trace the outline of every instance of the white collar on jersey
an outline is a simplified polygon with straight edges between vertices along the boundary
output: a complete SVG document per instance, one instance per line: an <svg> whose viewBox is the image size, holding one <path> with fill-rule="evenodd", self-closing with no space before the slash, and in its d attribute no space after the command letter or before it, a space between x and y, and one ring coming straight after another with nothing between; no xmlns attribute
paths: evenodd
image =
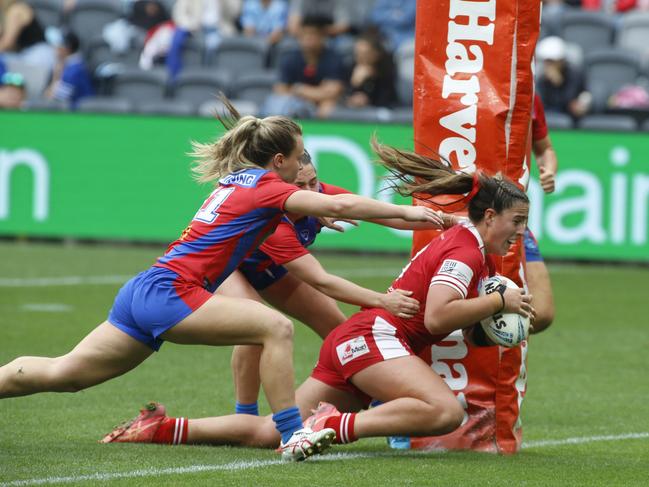
<svg viewBox="0 0 649 487"><path fill-rule="evenodd" d="M475 237L478 242L479 246L480 249L484 257L485 253L485 248L483 240L480 234L476 228L470 220L467 220L463 222L462 221L461 225L470 231Z"/></svg>

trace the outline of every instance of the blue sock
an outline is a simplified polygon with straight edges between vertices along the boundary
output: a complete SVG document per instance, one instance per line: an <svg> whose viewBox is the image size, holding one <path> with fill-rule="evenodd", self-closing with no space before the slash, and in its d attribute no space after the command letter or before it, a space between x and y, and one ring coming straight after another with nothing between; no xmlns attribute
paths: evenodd
<svg viewBox="0 0 649 487"><path fill-rule="evenodd" d="M235 402L235 414L247 414L252 415L259 416L258 403L256 402L251 403L247 404L243 403Z"/></svg>
<svg viewBox="0 0 649 487"><path fill-rule="evenodd" d="M296 405L273 414L272 418L275 423L277 429L280 433L282 438L282 442L285 443L290 439L293 433L303 427L299 410Z"/></svg>

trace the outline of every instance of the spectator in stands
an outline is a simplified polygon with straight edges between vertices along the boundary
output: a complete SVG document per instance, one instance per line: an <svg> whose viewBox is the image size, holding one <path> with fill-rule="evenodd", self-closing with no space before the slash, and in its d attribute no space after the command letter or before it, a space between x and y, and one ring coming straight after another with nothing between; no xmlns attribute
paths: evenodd
<svg viewBox="0 0 649 487"><path fill-rule="evenodd" d="M208 56L217 48L223 37L234 36L237 32L237 23L241 10L241 0L177 0L173 8L172 17L176 27L167 55L166 64L173 81L182 70L182 49L189 36L193 33L202 33L204 47Z"/></svg>
<svg viewBox="0 0 649 487"><path fill-rule="evenodd" d="M550 36L540 41L537 48L537 56L543 64L542 71L537 82L539 93L547 112L556 112L568 114L575 118L579 118L588 112L592 101L592 97L589 92L585 90L582 74L571 67L566 60L566 48L565 43L560 37Z"/></svg>
<svg viewBox="0 0 649 487"><path fill-rule="evenodd" d="M327 118L344 92L345 71L339 55L333 50L326 47L326 30L328 23L327 19L318 17L304 18L298 38L300 50L286 52L280 61L279 74L279 81L274 87L274 94L268 98L262 111L267 114L284 115L306 118L316 115L321 118Z"/></svg>
<svg viewBox="0 0 649 487"><path fill-rule="evenodd" d="M0 0L0 52L4 57L6 62L15 60L32 65L40 66L51 71L55 61L55 54L53 48L46 42L44 30L36 17L34 9L24 1L18 0Z"/></svg>
<svg viewBox="0 0 649 487"><path fill-rule="evenodd" d="M26 89L25 80L22 74L13 72L5 72L0 78L0 109L16 109L21 108L26 97Z"/></svg>
<svg viewBox="0 0 649 487"><path fill-rule="evenodd" d="M415 35L416 0L377 0L370 14L370 23L377 27L386 40L388 48L392 51L396 51L403 43L414 39Z"/></svg>
<svg viewBox="0 0 649 487"><path fill-rule="evenodd" d="M0 78L7 70L7 68L5 63L2 57L2 55L0 55Z"/></svg>
<svg viewBox="0 0 649 487"><path fill-rule="evenodd" d="M324 29L326 35L332 37L349 33L351 29L351 9L348 0L291 0L290 5L288 23L288 30L291 35L298 37L305 19L310 18L322 18L328 20L327 24Z"/></svg>
<svg viewBox="0 0 649 487"><path fill-rule="evenodd" d="M636 8L638 1L636 0L581 0L581 9L595 11L604 11L610 14L621 14Z"/></svg>
<svg viewBox="0 0 649 487"><path fill-rule="evenodd" d="M375 35L367 33L357 39L354 46L354 65L350 79L349 93L346 102L346 106L354 108L368 106L390 107L394 105L397 99L395 81L395 67L392 57L386 50L380 38Z"/></svg>
<svg viewBox="0 0 649 487"><path fill-rule="evenodd" d="M240 21L243 29L244 35L251 37L263 37L270 46L274 45L282 39L287 28L288 6L285 0L244 0L242 13Z"/></svg>
<svg viewBox="0 0 649 487"><path fill-rule="evenodd" d="M171 19L170 16L164 4L157 0L137 0L132 5L129 13L128 20L131 24L141 29L146 32L148 32L153 28Z"/></svg>
<svg viewBox="0 0 649 487"><path fill-rule="evenodd" d="M65 102L69 104L70 109L74 109L81 98L96 94L92 83L91 78L81 53L79 52L80 42L78 36L74 33L69 31L62 34L57 46L57 63L54 69L52 80L46 92L47 97Z"/></svg>

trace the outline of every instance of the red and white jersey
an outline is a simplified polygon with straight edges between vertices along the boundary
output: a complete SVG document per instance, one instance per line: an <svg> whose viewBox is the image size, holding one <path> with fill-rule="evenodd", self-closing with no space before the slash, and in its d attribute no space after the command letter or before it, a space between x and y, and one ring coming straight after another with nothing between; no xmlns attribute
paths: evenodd
<svg viewBox="0 0 649 487"><path fill-rule="evenodd" d="M484 244L479 233L471 223L454 226L442 234L414 256L399 276L391 285L390 289L401 289L414 292L412 297L420 302L420 310L413 318L405 319L397 317L382 309L373 310L377 314L403 331L414 353L419 353L423 348L444 338L446 335L432 336L424 324L427 294L431 285L444 285L452 288L464 299L477 298L481 281L493 273L493 265L490 258L485 255Z"/></svg>
<svg viewBox="0 0 649 487"><path fill-rule="evenodd" d="M170 244L165 254L157 260L156 266L170 269L189 281L213 291L233 272L247 255L261 244L264 239L275 230L284 214L284 205L287 198L300 188L285 182L275 173L262 169L245 169L231 174L221 179L218 186L205 201L179 239Z"/></svg>

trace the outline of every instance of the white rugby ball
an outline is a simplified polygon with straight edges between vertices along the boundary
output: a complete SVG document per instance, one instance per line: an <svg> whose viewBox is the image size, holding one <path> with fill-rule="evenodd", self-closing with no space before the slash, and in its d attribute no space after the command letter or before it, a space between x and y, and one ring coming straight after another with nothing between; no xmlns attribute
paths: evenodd
<svg viewBox="0 0 649 487"><path fill-rule="evenodd" d="M510 348L516 346L522 341L528 338L530 322L529 318L520 315L516 313L499 313L481 320L481 325L488 337L495 343L502 346ZM520 289L518 285L510 279L504 276L496 275L485 280L480 290L480 295L486 295L491 294L500 283L505 283L508 288L516 289Z"/></svg>

